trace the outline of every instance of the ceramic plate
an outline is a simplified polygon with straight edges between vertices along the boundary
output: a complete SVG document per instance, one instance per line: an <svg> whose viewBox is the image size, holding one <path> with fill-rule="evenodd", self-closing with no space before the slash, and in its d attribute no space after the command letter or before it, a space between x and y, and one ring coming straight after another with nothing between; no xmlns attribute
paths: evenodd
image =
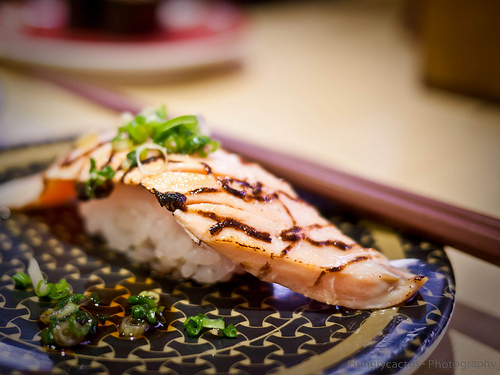
<svg viewBox="0 0 500 375"><path fill-rule="evenodd" d="M86 236L74 206L10 214L4 210L0 224L0 373L109 374L145 374L160 373L181 375L206 374L317 374L368 373L387 374L413 371L423 361L443 335L451 316L455 299L453 271L444 251L422 238L407 235L369 221L347 215L320 198L304 194L305 199L311 200L347 234L363 245L375 247L392 259L403 258L399 263L416 274L428 276L429 280L414 299L400 306L381 310L359 311L318 303L279 285L262 282L250 275L238 276L229 282L208 286L189 281L174 281L160 277L112 252L98 239ZM97 291L110 306L105 312L113 317L90 344L61 352L46 349L40 345L40 329L37 318L50 304L40 301L32 292L16 290L10 276L19 271L25 271L28 259L33 254L50 281L66 278L76 292ZM164 329L147 332L145 337L134 340L119 337L113 318L121 315L127 296L151 288L161 291L162 301L167 308L167 324ZM227 324L232 323L238 328L238 336L233 339L215 337L209 331L198 338L188 337L181 324L187 316L205 313L212 317L223 317ZM1 177L8 180L10 173L4 172Z"/></svg>

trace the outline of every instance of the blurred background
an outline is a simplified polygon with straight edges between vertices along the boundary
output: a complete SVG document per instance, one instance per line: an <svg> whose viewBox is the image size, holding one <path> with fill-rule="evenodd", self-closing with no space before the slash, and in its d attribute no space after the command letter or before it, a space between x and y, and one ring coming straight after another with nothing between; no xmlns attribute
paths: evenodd
<svg viewBox="0 0 500 375"><path fill-rule="evenodd" d="M176 113L202 113L214 127L237 137L294 154L487 214L500 217L500 181L498 169L500 158L500 36L496 23L499 13L495 2L484 0L478 2L438 0L431 2L385 0L381 1L344 0L336 1L207 2L196 0L101 0L28 0L2 0L0 12L0 40L2 103L0 110L1 142L3 147L71 136L91 126L103 127L115 123L116 114L78 97L67 100L72 94L41 79L33 81L33 74L46 73L64 75L117 90L146 105L166 104Z"/></svg>
<svg viewBox="0 0 500 375"><path fill-rule="evenodd" d="M60 81L95 85L126 96L134 102L146 106L166 104L173 114L201 113L216 130L244 140L495 217L500 215L500 3L492 0L419 0L251 1L145 0L7 0L0 1L0 147L5 150L22 145L66 140L92 128L100 129L117 125L117 113L65 89ZM492 342L451 330L436 355L446 358L500 360L499 340ZM489 315L485 320L498 327L499 310L493 282L474 289L458 277L460 302ZM497 268L449 248L456 274L467 276L472 268L483 275L483 280L500 281ZM449 373L454 370L428 369L437 373Z"/></svg>

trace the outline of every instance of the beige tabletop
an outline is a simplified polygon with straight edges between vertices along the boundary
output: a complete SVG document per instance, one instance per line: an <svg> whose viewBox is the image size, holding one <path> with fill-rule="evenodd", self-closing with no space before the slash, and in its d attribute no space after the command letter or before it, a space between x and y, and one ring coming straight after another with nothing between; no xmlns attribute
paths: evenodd
<svg viewBox="0 0 500 375"><path fill-rule="evenodd" d="M422 83L418 45L404 30L401 23L401 3L396 1L356 1L331 2L279 2L247 8L249 21L243 46L245 54L241 65L224 70L178 79L171 73L160 74L141 83L107 80L104 85L124 92L145 105L167 104L173 112L202 114L214 128L250 142L284 151L313 161L496 217L500 217L500 105L427 87ZM447 248L457 279L457 306L446 335L424 366L416 370L417 374L500 374L500 303L497 287L500 281L499 268L452 248ZM5 66L0 66L0 138L2 144L17 144L38 139L70 136L93 127L101 128L117 124L116 114L49 83L28 77ZM495 369L449 368L465 361L497 363Z"/></svg>

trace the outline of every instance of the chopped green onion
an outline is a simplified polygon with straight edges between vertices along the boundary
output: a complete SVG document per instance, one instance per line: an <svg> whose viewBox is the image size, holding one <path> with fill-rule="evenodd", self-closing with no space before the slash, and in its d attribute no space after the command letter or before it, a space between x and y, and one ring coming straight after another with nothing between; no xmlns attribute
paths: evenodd
<svg viewBox="0 0 500 375"><path fill-rule="evenodd" d="M202 323L204 328L217 329L224 329L225 325L225 324L222 318L215 319L211 319L205 316L203 316Z"/></svg>
<svg viewBox="0 0 500 375"><path fill-rule="evenodd" d="M203 314L199 314L196 316L188 317L184 323L183 322L184 327L190 336L196 337L200 334L203 327L203 319L204 315Z"/></svg>
<svg viewBox="0 0 500 375"><path fill-rule="evenodd" d="M114 151L121 151L130 149L133 145L132 141L131 140L127 138L123 139L117 138L120 136L118 136L110 143L112 143L112 147Z"/></svg>
<svg viewBox="0 0 500 375"><path fill-rule="evenodd" d="M237 336L237 331L236 327L232 324L229 324L226 328L222 330L222 332L226 337L233 338Z"/></svg>
<svg viewBox="0 0 500 375"><path fill-rule="evenodd" d="M123 165L121 166L125 169L136 167L137 165L136 150L133 150L126 155L126 158L124 162L126 162L126 165L121 164Z"/></svg>
<svg viewBox="0 0 500 375"><path fill-rule="evenodd" d="M66 289L62 291L58 291L54 288L51 285L49 288L49 292L47 296L52 300L59 300L66 297L70 295L71 290L69 287Z"/></svg>
<svg viewBox="0 0 500 375"><path fill-rule="evenodd" d="M47 327L42 331L41 336L42 345L47 346L52 345L54 342L54 338L53 331L55 327L59 322L59 320L58 319L54 317L50 317L49 323L48 327Z"/></svg>
<svg viewBox="0 0 500 375"><path fill-rule="evenodd" d="M147 314L147 308L142 305L133 305L131 309L133 318L138 320L143 319L145 319Z"/></svg>
<svg viewBox="0 0 500 375"><path fill-rule="evenodd" d="M158 305L160 298L159 293L152 291L144 291L137 295L132 295L128 297L128 301L131 306L131 315L133 319L137 322L146 321L150 324L154 325L158 323L158 318L163 322L162 312L164 311L164 307Z"/></svg>
<svg viewBox="0 0 500 375"><path fill-rule="evenodd" d="M75 335L82 336L86 336L89 332L95 322L93 318L87 313L83 312L84 314L85 324L81 324L77 321L76 316L77 315L70 315L67 320L69 324L69 326L71 330Z"/></svg>
<svg viewBox="0 0 500 375"><path fill-rule="evenodd" d="M132 295L128 297L128 301L131 305L140 304L139 295Z"/></svg>
<svg viewBox="0 0 500 375"><path fill-rule="evenodd" d="M108 180L112 179L113 178L115 173L111 166L107 166L97 173L99 174L98 175Z"/></svg>
<svg viewBox="0 0 500 375"><path fill-rule="evenodd" d="M223 335L227 337L232 338L237 336L237 331L234 325L230 324L226 329L225 324L222 318L214 319L209 319L206 315L202 314L198 314L197 316L192 316L187 318L183 325L189 336L195 337L199 335L203 328L210 329L217 329L224 334Z"/></svg>
<svg viewBox="0 0 500 375"><path fill-rule="evenodd" d="M38 283L35 289L35 293L36 293L38 297L47 297L52 300L60 300L65 298L69 295L71 291L70 287L65 279L60 280L57 284L48 283L45 279L41 279Z"/></svg>
<svg viewBox="0 0 500 375"><path fill-rule="evenodd" d="M154 300L157 304L160 300L160 294L154 291L142 291L139 295L139 296L143 296Z"/></svg>
<svg viewBox="0 0 500 375"><path fill-rule="evenodd" d="M119 128L119 133L117 137L113 140L115 141L122 139L124 134L128 134L128 138L132 141L134 145L138 145L147 141L153 135L154 128L158 126L166 120L166 110L161 108L150 115L146 116L141 113L136 116L123 126Z"/></svg>
<svg viewBox="0 0 500 375"><path fill-rule="evenodd" d="M165 120L167 119L167 115L166 106L164 105L155 111L155 113L160 120Z"/></svg>
<svg viewBox="0 0 500 375"><path fill-rule="evenodd" d="M50 290L50 288L49 283L45 280L44 279L39 281L36 287L35 292L38 297L43 297L47 296Z"/></svg>
<svg viewBox="0 0 500 375"><path fill-rule="evenodd" d="M81 343L84 339L86 334L82 334L74 333L79 330L76 324L72 327L68 320L59 321L52 329L53 341L55 344L62 348L67 348L75 346Z"/></svg>
<svg viewBox="0 0 500 375"><path fill-rule="evenodd" d="M114 151L121 151L130 150L121 164L121 168L125 170L136 167L140 168L142 173L151 174L162 173L167 161L167 153L178 153L187 155L196 154L205 158L209 153L214 152L218 149L219 143L213 140L209 136L201 134L198 118L192 115L181 116L168 120L166 107L162 106L156 110L145 110L134 117L128 113L125 124L118 128L118 133L111 143ZM101 170L97 170L95 160L91 158L90 163L89 179L79 192L78 197L82 200L86 200L106 196L112 191L112 179L115 173L111 167L107 166ZM158 148L164 155L165 163L161 168L150 170L144 166L141 162L147 153L144 149L145 155L140 150L138 156L137 149L143 150L145 144L151 145L153 142L154 146L149 146L145 149L153 149Z"/></svg>
<svg viewBox="0 0 500 375"><path fill-rule="evenodd" d="M47 309L40 317L40 321L49 325L41 333L42 344L47 346L56 345L63 348L78 345L89 335L95 333L97 326L97 319L86 311L80 308L80 302L86 298L83 294L75 293L65 297L54 307ZM57 292L65 292L70 289L65 279L63 279L55 284L48 283L48 288Z"/></svg>
<svg viewBox="0 0 500 375"><path fill-rule="evenodd" d="M31 284L31 279L26 273L22 272L18 272L12 276L12 278L15 283L15 287L18 289L27 289Z"/></svg>
<svg viewBox="0 0 500 375"><path fill-rule="evenodd" d="M156 127L153 131L153 141L158 144L162 144L165 139L171 134L175 131L190 132L194 133L199 131L198 126L198 121L196 116L190 115L185 115L170 120Z"/></svg>
<svg viewBox="0 0 500 375"><path fill-rule="evenodd" d="M43 313L40 317L41 321L47 324L52 317L56 318L60 320L65 318L72 314L78 310L79 310L80 305L70 302L69 302L61 307L58 306L54 308L50 308Z"/></svg>
<svg viewBox="0 0 500 375"><path fill-rule="evenodd" d="M30 276L33 288L36 289L37 286L40 280L43 280L44 278L37 260L33 257L29 260L27 272L28 270L28 275Z"/></svg>
<svg viewBox="0 0 500 375"><path fill-rule="evenodd" d="M136 164L140 170L144 174L157 174L162 172L166 167L168 162L167 151L165 148L157 144L148 142L141 145L137 147L135 151L136 159ZM150 150L154 152L163 156L164 162L158 166L152 169L147 167L146 165L142 163L142 159L150 156Z"/></svg>
<svg viewBox="0 0 500 375"><path fill-rule="evenodd" d="M157 302L154 298L148 297L144 295L138 295L136 296L130 296L128 299L129 303L133 305L143 305L146 307L150 308L157 307Z"/></svg>
<svg viewBox="0 0 500 375"><path fill-rule="evenodd" d="M119 328L120 334L121 336L130 337L136 337L141 335L145 332L149 325L145 321L139 320L141 321L134 320L132 316L125 316L122 321Z"/></svg>
<svg viewBox="0 0 500 375"><path fill-rule="evenodd" d="M156 314L157 310L157 308L155 307L150 309L148 309L146 314L146 318L150 324L156 324L157 322Z"/></svg>
<svg viewBox="0 0 500 375"><path fill-rule="evenodd" d="M60 300L70 295L71 289L66 280L65 279L61 279L57 284L52 284L48 283L49 287L48 297L53 300Z"/></svg>
<svg viewBox="0 0 500 375"><path fill-rule="evenodd" d="M143 297L145 301L149 308L155 308L157 307L157 303L154 299L147 297Z"/></svg>
<svg viewBox="0 0 500 375"><path fill-rule="evenodd" d="M82 294L78 293L73 293L61 299L58 304L57 307L59 309L63 308L66 304L70 303L74 304L78 304L79 302L85 298L86 297Z"/></svg>
<svg viewBox="0 0 500 375"><path fill-rule="evenodd" d="M68 288L69 288L69 286L66 280L67 279L62 279L55 284L54 284L58 292L63 291Z"/></svg>
<svg viewBox="0 0 500 375"><path fill-rule="evenodd" d="M109 165L99 170L96 167L96 163L94 159L90 157L90 163L89 178L83 187L79 194L79 198L83 200L100 197L108 195L112 188L112 181L111 181L115 174L115 172Z"/></svg>
<svg viewBox="0 0 500 375"><path fill-rule="evenodd" d="M148 128L144 126L145 118L141 117L142 116L137 116L135 122L131 122L127 127L127 131L129 135L131 140L136 144L140 144L146 142L150 135L150 132Z"/></svg>

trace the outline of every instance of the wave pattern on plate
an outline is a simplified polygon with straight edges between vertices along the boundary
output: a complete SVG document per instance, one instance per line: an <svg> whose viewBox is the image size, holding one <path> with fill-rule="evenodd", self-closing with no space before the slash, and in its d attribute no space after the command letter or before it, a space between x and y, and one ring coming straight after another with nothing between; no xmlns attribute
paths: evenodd
<svg viewBox="0 0 500 375"><path fill-rule="evenodd" d="M110 251L97 239L86 236L73 206L14 215L0 223L0 373L46 373L69 374L78 369L79 374L137 373L194 374L278 374L293 370L298 373L371 373L395 373L426 351L444 331L452 310L455 296L453 272L443 250L418 238L392 232L406 257L421 260L408 266L412 272L431 277L418 296L404 305L379 311L361 311L326 305L306 298L279 285L262 282L250 275L236 276L230 282L207 286L190 281L176 281L151 274L140 265L130 263L120 255ZM35 256L50 282L66 278L76 292L95 290L111 305L112 322L117 323L123 315L128 295L136 294L145 289L155 289L161 292L162 304L166 306L168 325L146 334L143 338L132 340L119 337L115 323L107 325L89 345L62 352L48 350L40 345L40 328L35 319L52 304L41 301L30 291L16 290L11 279L14 272L25 271L29 256ZM207 332L197 339L187 336L182 324L186 317L203 312L212 317L223 317L227 324L237 325L238 335L236 339L218 338ZM371 231L366 226L337 217L333 220L364 246L378 246Z"/></svg>

